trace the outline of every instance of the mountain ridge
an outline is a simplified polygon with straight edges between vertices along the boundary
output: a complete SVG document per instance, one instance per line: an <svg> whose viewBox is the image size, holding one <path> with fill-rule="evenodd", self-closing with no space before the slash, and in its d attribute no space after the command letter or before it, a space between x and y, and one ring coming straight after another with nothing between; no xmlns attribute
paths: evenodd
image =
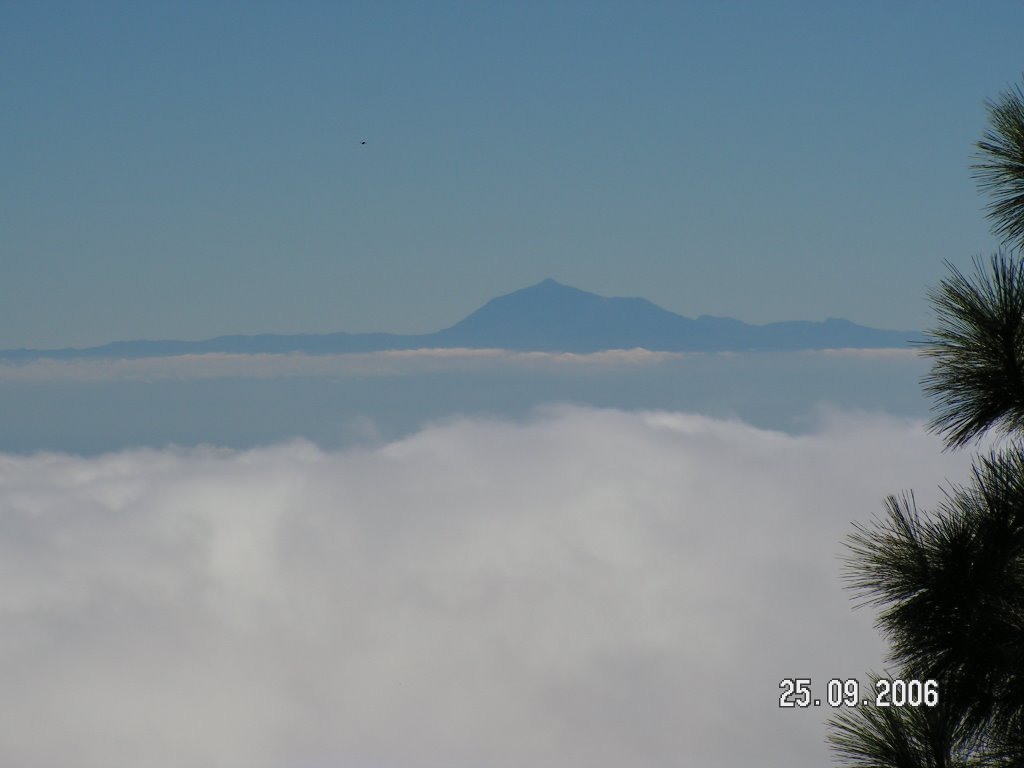
<svg viewBox="0 0 1024 768"><path fill-rule="evenodd" d="M86 348L0 350L0 360L161 357L186 354L230 353L247 354L272 354L289 353L330 354L425 348L502 348L520 351L551 351L584 353L638 347L660 351L789 351L844 347L877 348L906 347L922 338L918 332L874 329L838 317L820 321L784 321L755 326L732 318L702 315L694 319L676 314L640 297L604 297L549 279L492 299L448 328L426 334L358 333L225 335L198 341L162 340L127 340Z"/></svg>

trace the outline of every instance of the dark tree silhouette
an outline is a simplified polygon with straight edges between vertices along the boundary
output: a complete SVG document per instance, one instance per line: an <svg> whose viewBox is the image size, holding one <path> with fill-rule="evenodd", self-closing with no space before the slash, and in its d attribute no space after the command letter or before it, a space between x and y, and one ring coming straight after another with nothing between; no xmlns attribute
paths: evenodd
<svg viewBox="0 0 1024 768"><path fill-rule="evenodd" d="M929 513L918 510L912 494L888 498L885 514L868 525L857 525L848 540L847 579L862 603L879 609L877 626L890 644L891 677L938 681L939 701L935 707L861 707L844 711L830 721L828 739L838 763L855 768L1019 768L1024 766L1024 268L1018 251L1024 244L1024 91L1016 87L989 104L989 129L977 146L981 161L972 168L981 190L993 196L988 214L1005 247L986 263L978 258L971 278L949 264L950 276L928 295L937 315L936 329L927 334L923 352L934 362L923 384L937 411L930 427L944 438L947 448L960 448L991 431L1009 441L975 461L970 482L946 489L944 501Z"/></svg>
<svg viewBox="0 0 1024 768"><path fill-rule="evenodd" d="M975 259L976 274L971 279L949 264L951 276L928 294L938 317L938 327L926 335L924 353L934 360L932 371L924 380L925 391L935 399L937 414L930 426L943 435L950 447L961 447L993 427L1005 434L1019 433L1024 427L1024 269L1019 261L1003 252L991 257L987 273L981 259Z"/></svg>
<svg viewBox="0 0 1024 768"><path fill-rule="evenodd" d="M988 215L993 224L993 229L1009 246L1019 248L1024 245L1024 90L1019 86L1006 91L996 100L988 102L989 128L977 146L979 151L979 162L971 167L981 190L992 196Z"/></svg>

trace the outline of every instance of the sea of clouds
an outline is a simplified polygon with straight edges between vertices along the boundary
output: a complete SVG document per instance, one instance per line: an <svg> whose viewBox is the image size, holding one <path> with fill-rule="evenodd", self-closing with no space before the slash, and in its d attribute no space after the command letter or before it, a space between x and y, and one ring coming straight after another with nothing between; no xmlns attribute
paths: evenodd
<svg viewBox="0 0 1024 768"><path fill-rule="evenodd" d="M583 354L559 352L522 352L499 349L427 348L359 353L313 355L304 353L268 354L209 353L151 357L108 359L104 358L34 359L23 361L0 360L0 382L75 381L79 382L152 381L184 381L208 379L325 377L346 378L373 376L415 375L432 372L497 370L506 372L518 370L551 371L579 369L594 371L653 366L670 362L745 358L837 359L912 362L920 357L914 349L830 349L783 353L692 353L653 351L641 348L612 350Z"/></svg>
<svg viewBox="0 0 1024 768"><path fill-rule="evenodd" d="M869 609L855 610L841 580L843 536L881 511L885 494L913 488L924 507L937 501L943 481L966 479L970 455L945 453L918 420L841 410L823 413L814 429L792 435L733 420L669 411L562 406L532 410L525 418L448 418L400 439L332 451L301 439L241 450L209 447L129 449L89 456L60 453L0 453L0 764L30 768L182 768L342 768L706 766L820 766L829 760L823 739L828 708L779 709L780 679L809 677L823 699L827 680L881 669L884 652Z"/></svg>
<svg viewBox="0 0 1024 768"><path fill-rule="evenodd" d="M850 410L877 411L924 419L929 413L918 382L927 371L927 363L911 350L833 350L789 353L691 354L621 350L584 355L493 350L425 350L337 355L186 355L161 358L0 361L0 452L62 451L90 455L136 447L207 444L245 449L303 437L328 450L388 442L415 434L424 424L465 416L523 419L537 406L558 402L631 410L670 410L741 419L759 427L804 433L816 425L816 409L824 403Z"/></svg>

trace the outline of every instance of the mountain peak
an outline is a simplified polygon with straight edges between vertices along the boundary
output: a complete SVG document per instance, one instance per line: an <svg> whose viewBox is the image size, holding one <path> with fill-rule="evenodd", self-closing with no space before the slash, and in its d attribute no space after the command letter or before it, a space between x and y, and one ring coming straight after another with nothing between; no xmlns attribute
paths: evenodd
<svg viewBox="0 0 1024 768"><path fill-rule="evenodd" d="M673 313L642 298L606 297L570 286L549 277L535 284L495 298L454 325L434 333L406 336L391 334L331 334L280 336L274 335L220 337L197 342L169 341L117 342L87 349L0 351L0 360L25 360L45 358L105 357L112 358L214 353L274 353L301 352L319 354L433 347L499 348L533 351L593 352L601 350L642 348L669 351L721 351L904 347L919 334L870 329L833 317L822 323L795 321L753 327L735 319L703 315L695 320Z"/></svg>
<svg viewBox="0 0 1024 768"><path fill-rule="evenodd" d="M549 277L535 284L513 292L513 294L519 293L539 291L567 291L583 293L589 293L560 282Z"/></svg>
<svg viewBox="0 0 1024 768"><path fill-rule="evenodd" d="M595 351L601 348L630 348L641 345L668 327L677 332L688 321L643 299L606 297L563 284L550 277L536 284L495 298L453 326L437 334L445 344L471 346L482 336L492 340L494 345L512 349L570 350Z"/></svg>

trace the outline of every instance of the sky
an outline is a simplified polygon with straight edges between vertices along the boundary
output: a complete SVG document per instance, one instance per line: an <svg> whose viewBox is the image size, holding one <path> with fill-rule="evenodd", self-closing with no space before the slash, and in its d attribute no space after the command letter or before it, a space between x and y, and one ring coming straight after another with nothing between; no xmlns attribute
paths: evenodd
<svg viewBox="0 0 1024 768"><path fill-rule="evenodd" d="M604 295L642 296L683 315L721 314L756 323L837 316L873 326L914 330L931 322L924 291L944 276L943 259L962 266L994 247L968 167L985 125L984 102L1020 80L1019 37L1024 8L1014 3L675 3L541 2L151 3L0 2L0 100L4 171L0 178L0 348L81 346L133 338L203 338L230 333L367 331L428 332L452 324L491 298L549 278Z"/></svg>

